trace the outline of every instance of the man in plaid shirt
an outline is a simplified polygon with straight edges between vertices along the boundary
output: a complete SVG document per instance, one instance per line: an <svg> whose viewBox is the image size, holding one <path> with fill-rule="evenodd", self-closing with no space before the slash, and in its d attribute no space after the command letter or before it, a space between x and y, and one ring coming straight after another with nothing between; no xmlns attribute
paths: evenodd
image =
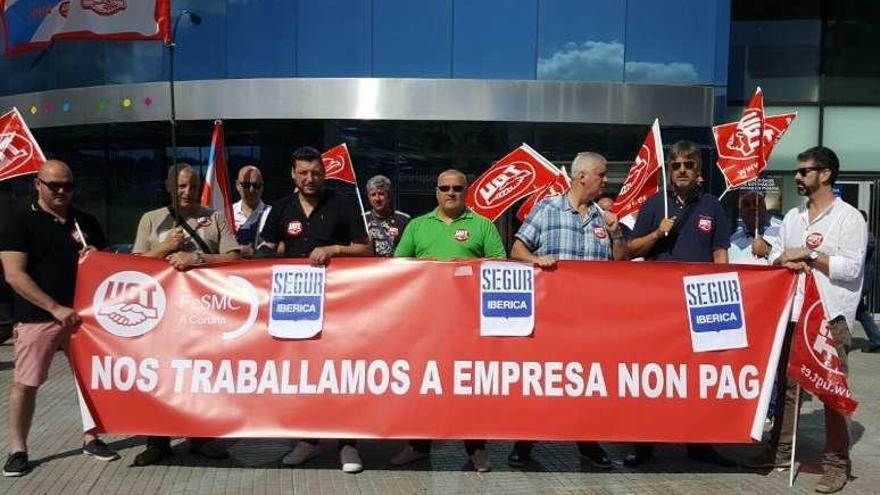
<svg viewBox="0 0 880 495"><path fill-rule="evenodd" d="M545 199L536 205L517 233L511 251L510 259L529 262L544 268L553 268L559 260L627 260L629 255L621 226L615 214L601 210L594 200L601 195L606 182L607 164L604 156L591 152L584 152L577 155L571 164L572 188L565 194ZM598 442L578 442L578 449L581 455L597 467L609 469L614 466ZM508 457L508 463L515 467L522 467L529 461L533 442L518 441Z"/></svg>

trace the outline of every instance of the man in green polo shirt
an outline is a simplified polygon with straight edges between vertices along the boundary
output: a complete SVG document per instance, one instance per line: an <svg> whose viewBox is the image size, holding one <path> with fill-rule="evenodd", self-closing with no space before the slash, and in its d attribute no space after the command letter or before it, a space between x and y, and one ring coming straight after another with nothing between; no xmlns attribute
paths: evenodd
<svg viewBox="0 0 880 495"><path fill-rule="evenodd" d="M412 220L408 225L394 253L395 257L410 257L440 260L479 258L506 258L506 252L497 228L491 221L465 208L467 184L466 176L458 170L451 169L443 172L438 176L436 194L438 206L435 210ZM390 462L395 465L403 465L429 457L431 440L411 440ZM465 440L465 447L476 472L487 472L490 468L485 440Z"/></svg>
<svg viewBox="0 0 880 495"><path fill-rule="evenodd" d="M438 207L432 211L414 219L410 222L395 252L395 257L410 257L443 260L478 258L506 258L506 252L498 230L490 220L471 211L465 207L467 184L466 176L458 170L450 169L439 174L436 193Z"/></svg>

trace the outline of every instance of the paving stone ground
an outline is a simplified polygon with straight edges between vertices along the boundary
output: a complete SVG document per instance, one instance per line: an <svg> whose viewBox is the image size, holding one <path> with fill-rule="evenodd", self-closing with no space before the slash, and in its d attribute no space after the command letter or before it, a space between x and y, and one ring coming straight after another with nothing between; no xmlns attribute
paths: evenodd
<svg viewBox="0 0 880 495"><path fill-rule="evenodd" d="M144 443L141 437L105 437L106 441L123 456L118 462L103 463L81 454L80 418L71 375L64 356L57 353L48 383L39 391L37 411L29 445L31 459L37 463L32 473L22 478L0 478L0 493L93 494L177 494L204 493L219 494L256 493L349 494L496 493L500 494L541 493L565 495L584 494L731 494L812 493L819 476L818 460L824 444L823 412L817 400L804 403L798 447L798 459L802 464L793 489L788 487L788 472L757 473L741 469L721 469L690 462L681 445L658 445L655 460L640 469L627 469L620 464L629 447L625 444L605 445L615 462L615 469L603 472L580 460L572 443L540 443L534 452L537 463L524 470L512 469L505 464L510 442L490 442L491 473L477 474L469 469L461 442L437 442L431 460L402 469L392 467L387 461L402 444L398 441L363 441L360 448L367 470L354 476L340 472L334 443L322 442L320 457L303 468L289 469L279 462L289 448L287 442L273 439L239 441L230 445L231 458L223 461L207 461L189 454L182 440L175 442L176 455L161 465L139 468L130 465ZM861 406L851 424L853 473L857 478L848 484L844 493L871 494L880 493L880 354L855 351L850 356L852 386ZM5 423L9 385L12 379L12 347L8 342L0 346L0 408L4 420L0 425L0 452L9 450L9 434ZM718 449L740 461L759 451L756 445L725 445ZM865 344L859 327L854 340L855 348Z"/></svg>

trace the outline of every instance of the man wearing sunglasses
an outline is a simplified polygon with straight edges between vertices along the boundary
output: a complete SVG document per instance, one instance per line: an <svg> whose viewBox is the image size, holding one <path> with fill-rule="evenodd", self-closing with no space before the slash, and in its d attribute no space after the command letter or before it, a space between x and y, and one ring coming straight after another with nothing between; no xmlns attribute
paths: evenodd
<svg viewBox="0 0 880 495"><path fill-rule="evenodd" d="M500 235L494 223L466 208L465 201L468 185L466 176L458 170L450 169L441 173L437 178L436 197L439 206L432 211L416 218L409 223L393 256L426 259L447 260L481 258L505 259L506 252ZM431 449L431 440L412 440L390 460L393 465L402 466L428 457ZM485 440L465 440L466 451L475 470L479 472L486 472L491 470Z"/></svg>
<svg viewBox="0 0 880 495"><path fill-rule="evenodd" d="M694 143L687 141L678 141L671 146L667 153L667 167L670 172L671 187L667 196L669 216L664 216L664 200L662 191L649 198L642 207L634 226L629 247L631 256L653 261L702 262L727 263L730 244L730 233L725 213L717 197L703 191L701 185L701 152ZM733 467L735 463L717 452L710 444L686 444L688 456L696 461L713 464L723 467ZM635 452L625 457L624 464L631 467L641 465L653 457L654 443L635 444Z"/></svg>
<svg viewBox="0 0 880 495"><path fill-rule="evenodd" d="M51 160L42 164L34 183L37 199L26 207L11 214L6 220L0 240L0 255L6 280L14 292L14 373L9 401L10 437L10 454L3 469L3 475L11 478L29 473L27 438L33 417L37 390L46 380L54 353L60 347L66 351L71 330L81 322L79 316L72 308L79 256L88 251L105 248L107 244L100 226L94 217L71 206L74 190L73 173L63 161ZM104 461L114 461L120 457L93 434L86 432L84 436L83 453Z"/></svg>
<svg viewBox="0 0 880 495"><path fill-rule="evenodd" d="M242 256L249 257L258 246L260 241L260 233L264 225L271 207L262 201L263 185L263 179L260 169L253 165L245 165L239 171L235 187L241 199L232 206L236 231L234 236L241 247Z"/></svg>
<svg viewBox="0 0 880 495"><path fill-rule="evenodd" d="M798 193L808 199L804 205L790 210L784 217L780 231L781 246L774 246L770 256L774 265L787 267L800 273L791 314L793 321L789 324L780 357L777 378L777 406L769 447L744 465L755 468L789 468L793 434L796 418L797 386L786 374L792 334L797 319L800 315L804 296L804 272L811 272L818 286L821 299L826 312L827 326L832 334L836 353L845 372L848 367L847 355L851 346L851 331L861 296L867 245L867 225L859 211L834 195L833 186L839 173L839 160L831 149L819 145L798 154L794 178ZM821 493L833 493L843 488L850 474L848 419L831 407L825 406L826 443L822 461L823 474L815 489Z"/></svg>
<svg viewBox="0 0 880 495"><path fill-rule="evenodd" d="M293 152L291 172L296 189L294 193L274 203L264 226L262 236L264 241L259 250L262 256L272 256L278 253L287 258L308 258L314 266L326 266L335 257L371 256L373 251L369 241L360 209L353 200L325 187L325 171L320 152L313 147L305 146ZM283 457L282 464L299 467L319 454L319 438L310 438L299 441L290 452ZM342 472L354 474L363 470L363 464L354 440L340 439L337 444Z"/></svg>
<svg viewBox="0 0 880 495"><path fill-rule="evenodd" d="M601 154L584 152L577 155L571 165L571 187L568 193L543 200L534 207L517 232L511 251L511 259L532 263L542 268L554 268L559 260L585 260L600 261L629 259L621 224L615 214L601 208L596 201L600 197L607 182L607 161ZM578 453L598 468L609 469L614 466L606 453L597 442L577 441ZM524 467L531 459L531 453L534 441L517 441L508 457L508 463L514 467Z"/></svg>

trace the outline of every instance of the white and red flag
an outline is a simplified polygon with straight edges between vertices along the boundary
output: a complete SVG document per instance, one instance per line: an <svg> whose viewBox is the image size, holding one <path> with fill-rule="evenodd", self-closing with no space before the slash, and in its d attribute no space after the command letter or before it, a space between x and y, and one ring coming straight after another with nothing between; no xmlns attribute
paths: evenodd
<svg viewBox="0 0 880 495"><path fill-rule="evenodd" d="M623 220L638 212L647 199L659 190L658 172L664 168L664 154L658 119L655 119L637 155L634 160L628 175L610 211Z"/></svg>
<svg viewBox="0 0 880 495"><path fill-rule="evenodd" d="M222 122L218 120L214 124L214 129L212 134L209 158L209 164L201 193L200 204L224 214L231 232L236 233L232 198L229 188L229 179Z"/></svg>
<svg viewBox="0 0 880 495"><path fill-rule="evenodd" d="M353 185L357 185L356 175L355 174L352 161L346 144L342 143L326 151L322 154L322 160L325 170L325 179L334 179L349 183Z"/></svg>
<svg viewBox="0 0 880 495"><path fill-rule="evenodd" d="M567 192L570 188L571 180L563 167L558 172L553 183L530 196L522 203L516 214L517 218L523 222L537 203L546 198L563 194Z"/></svg>
<svg viewBox="0 0 880 495"><path fill-rule="evenodd" d="M0 12L5 38L5 47L7 56L44 48L55 40L160 40L167 41L170 37L170 0L0 0Z"/></svg>
<svg viewBox="0 0 880 495"><path fill-rule="evenodd" d="M725 124L713 127L713 133L719 155L717 165L726 179L728 191L758 178L760 172L766 168L768 153L765 152L765 142L763 138L765 131L765 117L763 101L763 93L759 86L748 105L744 110L741 118L736 124Z"/></svg>
<svg viewBox="0 0 880 495"><path fill-rule="evenodd" d="M797 322L793 336L787 372L789 376L804 389L818 398L826 405L845 415L851 415L859 405L853 398L848 384L846 372L842 365L820 296L817 285L812 275L808 274L806 278L805 293L801 314Z"/></svg>
<svg viewBox="0 0 880 495"><path fill-rule="evenodd" d="M791 112L782 114L765 116L765 120L763 136L763 152L765 164L769 162L769 158L775 146L788 129L793 121L797 118L797 112ZM732 122L713 127L713 133L716 135L732 136L736 133L736 129L739 124L738 122ZM718 145L718 138L716 137L716 146L720 149Z"/></svg>
<svg viewBox="0 0 880 495"><path fill-rule="evenodd" d="M37 142L34 138L21 115L15 107L12 110L0 116L0 181L19 176L38 172L39 168L46 158Z"/></svg>
<svg viewBox="0 0 880 495"><path fill-rule="evenodd" d="M494 164L470 185L466 201L467 206L476 213L494 221L517 201L554 183L559 172L554 165L525 143Z"/></svg>

